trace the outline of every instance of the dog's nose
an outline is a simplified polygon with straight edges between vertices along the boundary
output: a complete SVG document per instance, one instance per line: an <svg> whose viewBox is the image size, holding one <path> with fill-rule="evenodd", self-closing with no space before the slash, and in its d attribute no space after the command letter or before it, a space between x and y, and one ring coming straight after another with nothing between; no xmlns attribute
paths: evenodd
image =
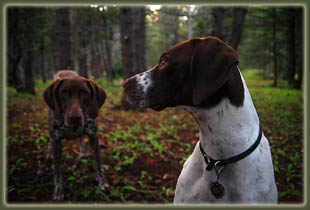
<svg viewBox="0 0 310 210"><path fill-rule="evenodd" d="M78 114L74 114L70 116L70 121L74 123L79 123L80 122L82 117L80 117L82 116Z"/></svg>
<svg viewBox="0 0 310 210"><path fill-rule="evenodd" d="M122 86L125 87L127 84L128 83L128 79L127 79L122 82Z"/></svg>

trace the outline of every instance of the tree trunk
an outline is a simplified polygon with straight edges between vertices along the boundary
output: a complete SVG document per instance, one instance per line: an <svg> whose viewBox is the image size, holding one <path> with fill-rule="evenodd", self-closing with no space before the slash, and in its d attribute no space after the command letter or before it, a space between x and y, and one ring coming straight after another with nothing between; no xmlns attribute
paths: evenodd
<svg viewBox="0 0 310 210"><path fill-rule="evenodd" d="M178 34L179 26L179 16L177 15L174 16L174 22L173 20L171 27L172 25L173 37L172 42L170 46L169 45L169 49L170 47L175 45L179 43L179 32Z"/></svg>
<svg viewBox="0 0 310 210"><path fill-rule="evenodd" d="M188 39L191 39L193 36L193 16L192 18L193 12L191 8L192 8L191 6L187 6L188 16L187 15L188 21Z"/></svg>
<svg viewBox="0 0 310 210"><path fill-rule="evenodd" d="M78 8L74 11L76 11L74 18L74 28L76 28L77 32L77 37L76 42L77 40L78 45L76 53L77 53L77 58L76 56L78 67L78 71L79 75L88 78L87 57L88 59L87 46L87 45L89 41L89 29L90 29L89 25L90 25L88 21L90 20L91 8Z"/></svg>
<svg viewBox="0 0 310 210"><path fill-rule="evenodd" d="M120 10L120 24L121 42L121 46L123 73L124 79L128 78L136 73L136 60L132 58L134 58L135 51L134 42L135 37L134 36L133 24L132 23L134 22L133 15L133 11L132 7L121 7Z"/></svg>
<svg viewBox="0 0 310 210"><path fill-rule="evenodd" d="M213 28L212 35L215 36L224 41L225 39L224 26L225 12L225 8L221 7L216 7L212 8L213 26Z"/></svg>
<svg viewBox="0 0 310 210"><path fill-rule="evenodd" d="M25 72L24 70L25 76L25 85L24 92L29 92L27 93L35 94L35 88L33 74L33 52L34 22L34 16L35 10L32 8L28 8L24 9L24 18L25 30L24 34L25 46L25 55L24 59L25 65Z"/></svg>
<svg viewBox="0 0 310 210"><path fill-rule="evenodd" d="M101 58L100 43L102 43L101 34L102 33L98 30L95 34L95 38L96 42L95 46L96 58L96 69L98 73L97 77L94 78L99 78L102 74L102 62L101 64L102 59Z"/></svg>
<svg viewBox="0 0 310 210"><path fill-rule="evenodd" d="M293 88L300 90L301 90L302 86L303 76L303 53L301 53L301 57L300 58L301 62L299 66L298 67L298 78L295 84L295 87Z"/></svg>
<svg viewBox="0 0 310 210"><path fill-rule="evenodd" d="M46 83L47 78L46 77L45 59L45 43L43 35L41 38L40 36L40 45L39 49L41 57L40 64L40 70L41 76L43 83Z"/></svg>
<svg viewBox="0 0 310 210"><path fill-rule="evenodd" d="M56 60L56 66L57 70L65 69L69 69L73 70L75 69L74 62L73 46L72 31L71 27L72 23L72 13L70 8L60 8L56 10L56 54L55 52Z"/></svg>
<svg viewBox="0 0 310 210"><path fill-rule="evenodd" d="M247 7L235 7L233 10L233 17L232 30L230 44L233 48L237 50L239 44L241 39L243 28L245 21L245 19L248 9Z"/></svg>
<svg viewBox="0 0 310 210"><path fill-rule="evenodd" d="M104 50L105 52L103 56L104 58L104 63L106 74L108 81L112 82L113 80L112 63L112 45L113 33L110 32L111 29L111 27L109 31L109 25L107 24L106 17L104 17L103 31L104 39L104 43L105 47Z"/></svg>
<svg viewBox="0 0 310 210"><path fill-rule="evenodd" d="M22 49L20 43L19 37L18 36L20 33L19 29L20 23L20 9L18 8L9 8L8 11L8 20L7 24L8 28L8 47L7 51L8 61L8 84L12 86L18 91L22 91L23 87L22 86L22 82L19 75L18 69L18 65L21 59L22 55Z"/></svg>
<svg viewBox="0 0 310 210"><path fill-rule="evenodd" d="M193 21L191 15L189 15L188 18L188 39L191 39L193 36Z"/></svg>
<svg viewBox="0 0 310 210"><path fill-rule="evenodd" d="M288 65L288 81L290 86L293 87L294 87L295 80L296 66L296 57L295 38L295 9L293 8L289 8L289 13L288 11L289 18L287 26L287 45Z"/></svg>
<svg viewBox="0 0 310 210"><path fill-rule="evenodd" d="M91 30L90 34L91 40L91 45L90 43L91 51L91 70L92 74L94 77L95 78L99 78L100 76L100 71L101 67L100 58L98 47L98 45L97 43L102 40L98 40L98 36L95 34L99 34L99 31L97 30Z"/></svg>
<svg viewBox="0 0 310 210"><path fill-rule="evenodd" d="M134 57L135 52L134 51L134 45L133 22L133 11L132 7L121 7L120 10L120 22L121 44L122 63L123 69L123 75L124 79L128 78L133 75L135 74L136 64ZM123 92L123 95L121 101L121 105L124 109L128 109L132 108L131 106L126 99L126 97Z"/></svg>
<svg viewBox="0 0 310 210"><path fill-rule="evenodd" d="M84 32L83 29L80 28L78 33L79 35L79 45L78 58L77 56L78 61L79 71L79 75L84 77L87 78L88 78L87 60L87 44L86 37L87 37Z"/></svg>
<svg viewBox="0 0 310 210"><path fill-rule="evenodd" d="M277 61L277 40L276 33L277 17L276 8L272 8L273 20L272 34L273 40L273 62L274 74L274 78L273 87L277 87L278 72L277 69L278 68Z"/></svg>
<svg viewBox="0 0 310 210"><path fill-rule="evenodd" d="M296 60L296 64L298 72L297 71L298 76L297 80L295 84L295 88L300 90L302 88L303 78L304 59L304 51L303 46L304 48L303 35L303 24L303 10L300 8L298 8L296 12L296 39L298 43L296 45L296 55L297 59Z"/></svg>
<svg viewBox="0 0 310 210"><path fill-rule="evenodd" d="M124 79L128 78L142 71L145 71L145 12L145 8L125 7L120 7L120 21L121 43L122 59L123 73ZM123 93L122 101L121 102L124 109L134 108L127 102L126 98ZM135 22L135 24L131 23Z"/></svg>
<svg viewBox="0 0 310 210"><path fill-rule="evenodd" d="M136 65L135 74L137 73L144 72L146 69L146 53L145 49L146 49L145 45L146 27L145 17L146 15L145 11L145 7L135 7L134 10L134 19L136 20L134 25L134 34L135 38L134 40L135 50L136 54L135 52Z"/></svg>

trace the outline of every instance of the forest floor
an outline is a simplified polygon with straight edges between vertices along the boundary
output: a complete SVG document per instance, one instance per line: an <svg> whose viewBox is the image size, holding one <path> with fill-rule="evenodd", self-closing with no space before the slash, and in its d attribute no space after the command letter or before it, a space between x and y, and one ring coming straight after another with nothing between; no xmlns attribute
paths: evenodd
<svg viewBox="0 0 310 210"><path fill-rule="evenodd" d="M94 166L94 162L91 158L77 161L79 150L78 141L63 141L63 164L65 203L76 204L80 203L121 204L135 203L144 204L165 204L173 202L175 186L183 164L191 153L199 137L197 124L188 113L180 109L168 108L160 112L149 110L143 111L124 111L115 106L120 100L122 94L121 81L116 81L112 84L102 79L96 80L107 92L108 98L101 110L97 120L102 163L111 186L110 193L103 193L97 186L95 179L96 174ZM28 204L37 203L42 204L51 203L51 196L53 192L53 163L44 161L49 152L48 109L42 98L42 92L50 82L44 84L40 81L36 81L37 96L17 93L13 88L7 88L7 137L6 141L7 161L7 200L9 204L23 203ZM304 200L303 162L304 158L303 117L303 92L289 89L284 86L279 88L271 88L272 80L262 80L260 71L248 71L243 73L248 85L255 105L260 118L264 134L270 141L280 204L301 204ZM86 137L84 140L88 153L90 148Z"/></svg>

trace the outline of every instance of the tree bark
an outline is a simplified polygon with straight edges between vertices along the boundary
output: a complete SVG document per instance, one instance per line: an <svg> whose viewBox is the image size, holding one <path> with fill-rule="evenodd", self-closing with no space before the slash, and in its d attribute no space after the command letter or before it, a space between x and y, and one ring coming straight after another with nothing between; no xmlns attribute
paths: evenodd
<svg viewBox="0 0 310 210"><path fill-rule="evenodd" d="M245 22L246 16L248 9L247 7L235 7L233 10L233 17L232 30L231 35L230 44L233 48L237 50L239 44L241 39L243 28Z"/></svg>
<svg viewBox="0 0 310 210"><path fill-rule="evenodd" d="M179 26L179 16L177 15L175 15L171 25L172 26L173 36L172 42L170 46L169 45L169 49L170 47L175 45L179 43L179 32L178 34Z"/></svg>
<svg viewBox="0 0 310 210"><path fill-rule="evenodd" d="M27 93L35 94L35 89L33 73L33 52L34 22L34 16L35 10L32 8L27 8L25 9L24 10L24 17L25 31L24 35L25 45L25 58L24 56L25 69L24 74L25 72L25 85L24 92L29 92Z"/></svg>
<svg viewBox="0 0 310 210"><path fill-rule="evenodd" d="M41 38L40 36L40 45L39 49L41 57L40 64L40 70L41 76L43 83L46 83L47 78L46 77L45 59L45 43L43 35Z"/></svg>
<svg viewBox="0 0 310 210"><path fill-rule="evenodd" d="M187 9L188 13L187 11L188 25L188 39L194 38L193 37L193 17L192 17L194 13L192 10L192 7L191 6L187 6Z"/></svg>
<svg viewBox="0 0 310 210"><path fill-rule="evenodd" d="M121 7L120 10L120 22L121 44L122 61L123 67L123 75L125 79L128 78L136 73L136 60L132 58L134 58L135 51L134 40L134 34L133 25L132 23L134 22L133 15L133 9L130 7Z"/></svg>
<svg viewBox="0 0 310 210"><path fill-rule="evenodd" d="M113 81L112 62L112 45L113 33L111 33L112 28L108 26L106 18L105 16L103 20L104 22L103 26L104 44L104 52L105 52L103 56L104 58L104 63L106 74L108 81L112 82Z"/></svg>
<svg viewBox="0 0 310 210"><path fill-rule="evenodd" d="M124 79L128 78L136 74L146 70L145 63L145 8L125 7L120 7L120 23L121 41L122 61L123 69L123 73ZM134 108L128 103L124 94L123 95L121 102L124 109ZM135 24L131 23L135 22Z"/></svg>
<svg viewBox="0 0 310 210"><path fill-rule="evenodd" d="M84 77L87 78L88 78L87 60L87 42L86 37L87 37L82 29L80 28L78 33L79 35L79 48L77 60L78 62L79 71L79 75Z"/></svg>
<svg viewBox="0 0 310 210"><path fill-rule="evenodd" d="M74 13L74 27L76 28L77 32L77 38L76 40L78 44L78 47L76 52L77 54L77 58L76 56L78 67L78 71L79 75L88 78L88 65L87 67L88 50L87 45L89 41L89 34L90 26L89 28L90 23L89 23L91 15L90 15L92 11L91 8L78 8L74 11L76 11L76 13Z"/></svg>
<svg viewBox="0 0 310 210"><path fill-rule="evenodd" d="M302 88L303 78L304 58L304 50L303 31L303 20L304 22L303 15L303 9L299 8L297 8L296 11L296 41L297 39L296 48L296 66L298 77L295 83L295 88L300 90Z"/></svg>
<svg viewBox="0 0 310 210"><path fill-rule="evenodd" d="M135 74L136 64L134 57L135 52L133 51L135 50L134 45L133 22L133 9L130 7L121 7L120 10L120 23L121 43L122 61L123 71L123 75L124 79L128 78L133 75ZM127 110L128 109L132 108L130 104L128 102L125 95L124 96L124 92L121 101L121 107Z"/></svg>
<svg viewBox="0 0 310 210"><path fill-rule="evenodd" d="M18 66L22 56L22 50L19 37L18 37L20 33L19 26L20 28L20 9L18 8L9 8L8 11L8 20L7 24L8 28L8 47L7 51L8 61L8 84L14 87L19 92L23 90L22 82L19 75Z"/></svg>
<svg viewBox="0 0 310 210"><path fill-rule="evenodd" d="M133 24L134 29L135 39L134 38L135 51L136 67L135 74L137 73L144 72L146 69L146 53L145 48L146 50L145 43L146 25L145 18L146 14L145 11L145 7L135 7L134 10L134 18L136 21L134 25Z"/></svg>
<svg viewBox="0 0 310 210"><path fill-rule="evenodd" d="M188 18L188 39L194 38L193 37L193 21L191 15L189 15Z"/></svg>
<svg viewBox="0 0 310 210"><path fill-rule="evenodd" d="M272 9L273 21L272 31L273 43L273 60L274 76L273 87L277 87L278 74L277 53L277 40L276 33L277 17L276 8L274 8Z"/></svg>
<svg viewBox="0 0 310 210"><path fill-rule="evenodd" d="M212 35L217 37L222 40L225 41L224 21L225 17L225 8L221 7L216 7L212 8L213 26L213 28Z"/></svg>
<svg viewBox="0 0 310 210"><path fill-rule="evenodd" d="M75 68L74 63L73 44L72 31L71 27L72 23L72 13L70 8L60 8L56 10L56 54L55 52L56 60L56 66L57 70L65 69L69 69L74 70Z"/></svg>
<svg viewBox="0 0 310 210"><path fill-rule="evenodd" d="M102 40L98 40L98 38L96 34L99 34L99 31L97 30L91 30L90 34L91 40L90 46L91 48L91 65L91 71L94 78L99 78L100 76L100 71L101 65L100 60L100 56L98 48L98 44L97 43Z"/></svg>
<svg viewBox="0 0 310 210"><path fill-rule="evenodd" d="M295 34L295 10L294 8L290 8L288 14L289 17L287 27L287 45L288 65L288 81L291 87L294 87L295 80L296 66L296 61Z"/></svg>

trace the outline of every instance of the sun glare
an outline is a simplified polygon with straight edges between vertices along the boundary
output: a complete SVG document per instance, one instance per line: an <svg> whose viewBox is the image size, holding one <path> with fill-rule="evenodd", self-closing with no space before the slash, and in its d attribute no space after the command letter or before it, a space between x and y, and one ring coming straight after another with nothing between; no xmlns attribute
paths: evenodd
<svg viewBox="0 0 310 210"><path fill-rule="evenodd" d="M161 8L161 5L149 5L151 11L153 11L157 10Z"/></svg>

